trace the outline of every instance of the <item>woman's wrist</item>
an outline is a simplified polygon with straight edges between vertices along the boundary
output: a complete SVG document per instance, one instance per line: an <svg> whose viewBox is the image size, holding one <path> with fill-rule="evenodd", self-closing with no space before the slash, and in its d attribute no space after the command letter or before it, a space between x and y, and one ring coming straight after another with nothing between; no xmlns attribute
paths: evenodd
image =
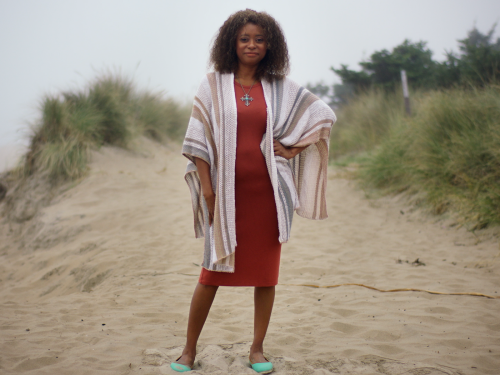
<svg viewBox="0 0 500 375"><path fill-rule="evenodd" d="M291 155L290 159L296 156L306 148L304 147L289 147L288 150L290 151L290 155Z"/></svg>
<svg viewBox="0 0 500 375"><path fill-rule="evenodd" d="M291 159L297 155L305 149L307 147L297 147L285 146L275 139L273 142L274 155L283 157L286 159Z"/></svg>
<svg viewBox="0 0 500 375"><path fill-rule="evenodd" d="M211 188L210 191L206 192L204 191L202 192L203 196L206 200L208 199L215 198L215 194L213 190Z"/></svg>

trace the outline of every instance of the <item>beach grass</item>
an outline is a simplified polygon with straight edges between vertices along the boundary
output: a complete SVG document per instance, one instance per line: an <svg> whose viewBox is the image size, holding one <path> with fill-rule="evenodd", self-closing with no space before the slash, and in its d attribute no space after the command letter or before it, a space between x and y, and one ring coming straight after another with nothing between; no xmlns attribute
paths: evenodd
<svg viewBox="0 0 500 375"><path fill-rule="evenodd" d="M161 142L170 139L179 140L185 132L190 112L190 106L182 104L171 98L166 98L162 93L138 89L132 79L116 73L106 72L93 79L84 89L62 92L57 95L48 95L43 98L40 105L40 119L33 125L29 149L19 170L21 176L28 176L38 171L47 173L53 181L68 180L79 178L86 172L90 151L107 144L128 148L132 140L141 134Z"/></svg>
<svg viewBox="0 0 500 375"><path fill-rule="evenodd" d="M341 151L332 157L338 160L360 154L358 176L365 189L375 188L384 193L395 193L406 191L411 194L418 194L420 202L432 208L434 213L441 214L451 209L459 214L460 222L473 223L472 228L481 228L491 224L500 224L500 87L491 85L484 88L455 89L419 93L413 98L414 109L412 117L404 116L402 99L398 102L390 93L385 99L380 93L368 93L357 98L349 107L339 111L339 120L346 113L346 124L339 123L338 138L332 137L332 149ZM395 105L385 116L379 112ZM366 100L367 104L359 103Z"/></svg>
<svg viewBox="0 0 500 375"><path fill-rule="evenodd" d="M401 100L396 93L387 93L381 90L374 89L367 92L359 94L357 97L341 108L338 114L338 121L332 130L330 148L330 157L335 160L342 159L346 157L352 158L360 153L373 150L386 136L393 126L404 119L404 109L400 104Z"/></svg>

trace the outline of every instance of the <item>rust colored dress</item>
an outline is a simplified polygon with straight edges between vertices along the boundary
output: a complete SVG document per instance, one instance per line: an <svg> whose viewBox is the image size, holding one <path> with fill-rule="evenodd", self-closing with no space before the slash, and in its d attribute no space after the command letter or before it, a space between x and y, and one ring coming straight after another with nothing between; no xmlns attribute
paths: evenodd
<svg viewBox="0 0 500 375"><path fill-rule="evenodd" d="M265 159L260 149L260 144L266 129L267 114L263 91L261 83L256 83L252 88L249 95L253 99L248 107L239 99L245 95L239 83L235 82L235 88L237 107L237 140L235 170L236 239L237 243L235 251L235 273L219 272L202 269L199 282L204 285L229 286L275 286L278 282L281 248L279 241L279 235L277 213L273 190ZM247 93L251 86L243 86Z"/></svg>

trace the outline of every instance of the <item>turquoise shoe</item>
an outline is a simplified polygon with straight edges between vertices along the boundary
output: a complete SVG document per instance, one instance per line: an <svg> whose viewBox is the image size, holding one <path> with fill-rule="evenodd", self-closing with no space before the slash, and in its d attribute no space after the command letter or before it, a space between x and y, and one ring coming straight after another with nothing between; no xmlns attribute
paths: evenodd
<svg viewBox="0 0 500 375"><path fill-rule="evenodd" d="M252 368L252 369L258 373L263 374L268 374L272 372L273 372L273 365L272 363L268 361L263 363L252 363L250 360L250 364Z"/></svg>
<svg viewBox="0 0 500 375"><path fill-rule="evenodd" d="M191 368L189 366L174 362L172 364L171 362L171 367L174 371L179 372L186 372L191 371ZM182 356L175 360L178 361Z"/></svg>

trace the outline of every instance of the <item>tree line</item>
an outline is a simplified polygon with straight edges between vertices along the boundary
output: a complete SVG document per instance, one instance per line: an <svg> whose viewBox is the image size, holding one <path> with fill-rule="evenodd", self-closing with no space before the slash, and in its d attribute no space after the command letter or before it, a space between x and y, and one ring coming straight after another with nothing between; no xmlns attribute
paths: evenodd
<svg viewBox="0 0 500 375"><path fill-rule="evenodd" d="M405 70L410 88L427 90L466 86L481 87L496 81L500 71L500 38L494 40L493 35L496 27L496 23L487 33L483 34L475 27L467 33L467 37L458 41L459 52L446 52L446 59L442 63L432 59L433 54L424 41L412 42L407 39L390 51L386 49L376 51L365 61L360 62L361 71L350 70L347 65L341 65L340 68L331 67L332 71L341 78L342 83L329 86L322 82L306 85L308 89L325 100L333 107L337 107L347 103L353 96L371 89L381 89L387 91L391 91L401 83L401 70Z"/></svg>

